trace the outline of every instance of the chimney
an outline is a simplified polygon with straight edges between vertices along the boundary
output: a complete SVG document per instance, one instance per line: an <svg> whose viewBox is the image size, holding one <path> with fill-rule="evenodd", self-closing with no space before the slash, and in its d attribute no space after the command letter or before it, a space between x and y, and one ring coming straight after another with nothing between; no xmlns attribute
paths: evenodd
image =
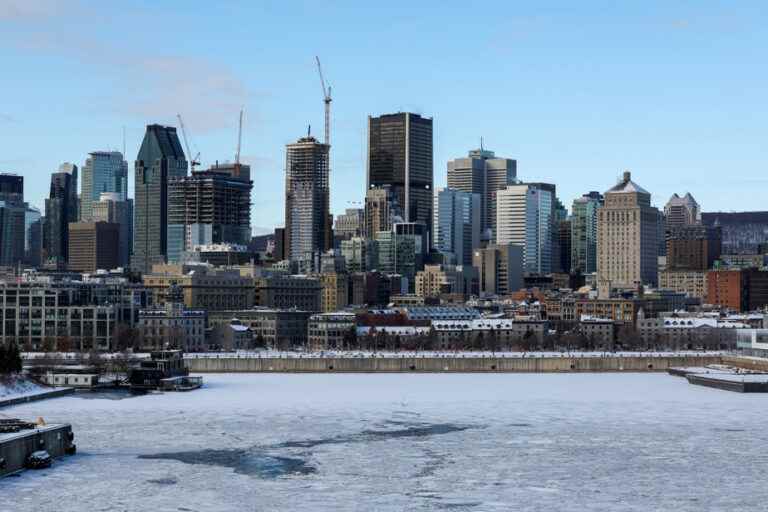
<svg viewBox="0 0 768 512"><path fill-rule="evenodd" d="M624 171L623 176L623 181L624 183L628 183L631 179L631 172L629 171Z"/></svg>

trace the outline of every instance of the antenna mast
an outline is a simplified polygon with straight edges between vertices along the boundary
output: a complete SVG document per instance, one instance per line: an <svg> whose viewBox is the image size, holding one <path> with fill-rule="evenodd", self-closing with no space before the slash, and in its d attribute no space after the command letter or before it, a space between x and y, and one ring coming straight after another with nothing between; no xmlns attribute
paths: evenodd
<svg viewBox="0 0 768 512"><path fill-rule="evenodd" d="M242 128L244 108L241 108L239 118L238 139L236 155L235 160L235 164L238 165L240 164L241 147L242 135Z"/></svg>

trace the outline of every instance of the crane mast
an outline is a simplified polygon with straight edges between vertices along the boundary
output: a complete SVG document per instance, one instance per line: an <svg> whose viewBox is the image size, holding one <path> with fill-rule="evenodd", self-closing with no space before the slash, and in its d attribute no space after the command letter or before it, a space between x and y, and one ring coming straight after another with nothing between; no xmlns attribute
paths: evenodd
<svg viewBox="0 0 768 512"><path fill-rule="evenodd" d="M316 56L316 60L318 71L320 77L324 100L325 108L325 138L324 143L330 146L330 111L332 99L331 96L331 87L326 85L322 71L320 61L318 56Z"/></svg>
<svg viewBox="0 0 768 512"><path fill-rule="evenodd" d="M243 113L244 111L241 107L239 119L238 136L237 148L236 153L235 160L235 164L238 165L240 164L241 146L242 137L242 133Z"/></svg>

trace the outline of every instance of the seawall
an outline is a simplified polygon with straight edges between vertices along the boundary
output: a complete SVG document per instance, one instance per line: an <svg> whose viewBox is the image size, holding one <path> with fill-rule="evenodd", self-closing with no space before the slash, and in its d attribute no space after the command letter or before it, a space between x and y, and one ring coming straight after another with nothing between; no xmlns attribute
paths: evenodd
<svg viewBox="0 0 768 512"><path fill-rule="evenodd" d="M422 357L415 358L399 357L321 357L236 358L232 357L187 359L186 363L192 373L412 373L439 373L443 372L468 373L484 372L515 373L582 372L634 372L667 371L669 367L690 366L703 366L722 363L721 355L668 355L644 356L558 357Z"/></svg>
<svg viewBox="0 0 768 512"><path fill-rule="evenodd" d="M73 388L62 388L36 394L4 399L0 399L0 408L8 406L52 398L73 394L76 390Z"/></svg>

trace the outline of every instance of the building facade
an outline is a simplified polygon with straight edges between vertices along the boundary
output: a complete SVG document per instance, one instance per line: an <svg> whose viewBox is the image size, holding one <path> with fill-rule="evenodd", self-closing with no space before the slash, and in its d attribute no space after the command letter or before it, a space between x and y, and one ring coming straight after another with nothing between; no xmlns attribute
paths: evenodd
<svg viewBox="0 0 768 512"><path fill-rule="evenodd" d="M0 173L0 266L14 266L25 259L27 245L27 217L29 208L24 202L24 185L23 176L6 173ZM37 211L37 220L40 216Z"/></svg>
<svg viewBox="0 0 768 512"><path fill-rule="evenodd" d="M543 274L553 272L555 230L555 207L556 201L554 185L541 183L531 183L509 186L497 192L497 220L496 245L515 244L523 249L523 265L526 272Z"/></svg>
<svg viewBox="0 0 768 512"><path fill-rule="evenodd" d="M119 241L118 258L119 266L127 268L130 264L130 260L132 252L133 240L133 199L120 199L120 194L108 192L100 195L98 202L94 202L91 206L91 217L94 222L105 222L114 223L119 226Z"/></svg>
<svg viewBox="0 0 768 512"><path fill-rule="evenodd" d="M481 297L491 295L503 296L523 288L523 248L513 244L492 244L485 248L475 249L473 257L473 265L478 271L478 290Z"/></svg>
<svg viewBox="0 0 768 512"><path fill-rule="evenodd" d="M117 201L127 201L128 173L128 164L122 153L115 151L98 151L90 153L82 169L82 186L80 204L80 220L87 221L93 220L93 204L100 201L102 192L116 194Z"/></svg>
<svg viewBox="0 0 768 512"><path fill-rule="evenodd" d="M69 251L69 223L78 221L78 207L77 192L78 170L75 164L64 163L60 166L58 172L52 173L49 195L45 202L45 217L43 243L43 256L46 263L60 268L65 266Z"/></svg>
<svg viewBox="0 0 768 512"><path fill-rule="evenodd" d="M135 195L134 246L131 266L135 271L150 272L153 264L165 262L168 246L168 183L172 180L186 177L188 165L175 128L148 124L144 138L135 163Z"/></svg>
<svg viewBox="0 0 768 512"><path fill-rule="evenodd" d="M651 194L632 181L630 172L625 172L622 180L604 194L605 204L598 212L598 263L597 267L598 279L606 288L635 289L642 284L657 284L658 233L659 211L650 205Z"/></svg>
<svg viewBox="0 0 768 512"><path fill-rule="evenodd" d="M472 265L473 250L480 246L482 212L481 207L481 194L471 193L449 188L439 188L435 196L434 245L436 249L448 257L451 263L461 265Z"/></svg>
<svg viewBox="0 0 768 512"><path fill-rule="evenodd" d="M331 223L329 209L329 145L320 143L314 137L308 136L286 146L285 188L285 258L294 261L305 259L313 254L332 248Z"/></svg>
<svg viewBox="0 0 768 512"><path fill-rule="evenodd" d="M368 118L367 189L389 187L393 196L402 210L402 217L405 222L423 222L426 226L431 240L433 216L433 122L431 118L424 118L417 114L409 113L397 113Z"/></svg>
<svg viewBox="0 0 768 512"><path fill-rule="evenodd" d="M96 221L98 222L78 222L69 224L69 245L68 268L73 271L80 272L95 272L100 269L107 270L118 268L120 264L119 252L120 226L115 223Z"/></svg>
<svg viewBox="0 0 768 512"><path fill-rule="evenodd" d="M495 240L497 218L496 213L497 192L516 183L517 175L517 160L496 157L494 152L482 149L472 150L466 158L458 158L448 162L447 179L447 184L449 188L475 194L479 194L481 198L481 231L484 237L490 240Z"/></svg>
<svg viewBox="0 0 768 512"><path fill-rule="evenodd" d="M597 211L603 204L604 198L599 192L593 191L574 200L572 206L571 229L571 271L586 274L597 272L597 222L598 218Z"/></svg>

